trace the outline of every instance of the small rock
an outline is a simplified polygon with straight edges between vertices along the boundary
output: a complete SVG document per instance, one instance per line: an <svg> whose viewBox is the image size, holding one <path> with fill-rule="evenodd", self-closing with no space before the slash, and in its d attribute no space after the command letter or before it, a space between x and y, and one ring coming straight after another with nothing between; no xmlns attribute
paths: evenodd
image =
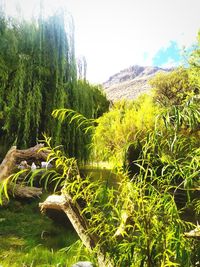
<svg viewBox="0 0 200 267"><path fill-rule="evenodd" d="M49 169L53 167L53 165L52 164L48 162L43 162L42 160L41 164L41 168L44 168Z"/></svg>
<svg viewBox="0 0 200 267"><path fill-rule="evenodd" d="M80 261L82 262L78 262L72 265L71 267L93 267L93 264L91 262L87 261Z"/></svg>
<svg viewBox="0 0 200 267"><path fill-rule="evenodd" d="M33 171L36 170L37 167L34 162L33 162L31 166L31 170Z"/></svg>
<svg viewBox="0 0 200 267"><path fill-rule="evenodd" d="M31 168L30 164L29 166L26 160L23 161L22 160L18 166L18 169L22 170L26 169L30 169Z"/></svg>

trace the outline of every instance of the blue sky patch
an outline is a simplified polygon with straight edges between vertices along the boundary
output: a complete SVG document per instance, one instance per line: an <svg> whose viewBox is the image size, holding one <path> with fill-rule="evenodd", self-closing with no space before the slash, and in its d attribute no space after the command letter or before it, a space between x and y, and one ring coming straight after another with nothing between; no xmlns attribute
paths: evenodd
<svg viewBox="0 0 200 267"><path fill-rule="evenodd" d="M182 51L178 46L178 45L175 41L171 41L168 47L166 48L161 48L156 54L153 58L152 61L153 65L156 66L162 67L163 66L168 65L172 67L180 64L183 58L182 57Z"/></svg>

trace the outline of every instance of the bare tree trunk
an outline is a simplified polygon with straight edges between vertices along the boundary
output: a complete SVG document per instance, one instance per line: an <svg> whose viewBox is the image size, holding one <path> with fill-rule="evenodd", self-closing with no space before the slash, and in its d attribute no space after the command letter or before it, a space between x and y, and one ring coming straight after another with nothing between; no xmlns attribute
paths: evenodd
<svg viewBox="0 0 200 267"><path fill-rule="evenodd" d="M88 230L89 230L88 224L86 219L81 212L81 210L77 202L73 202L71 196L66 193L65 193L61 195L52 195L47 198L44 202L39 204L40 208L42 212L45 212L45 210L50 209L62 210L67 216L76 231L83 243L90 251L94 249L97 251L97 255L98 261L100 267L114 267L114 265L111 259L106 255L106 250L105 252L102 248L98 247L98 243L99 239L96 235L92 234L90 234Z"/></svg>
<svg viewBox="0 0 200 267"><path fill-rule="evenodd" d="M0 181L2 181L10 176L13 172L14 167L16 167L15 156L14 156L16 152L16 148L14 145L7 153L5 157L0 166Z"/></svg>

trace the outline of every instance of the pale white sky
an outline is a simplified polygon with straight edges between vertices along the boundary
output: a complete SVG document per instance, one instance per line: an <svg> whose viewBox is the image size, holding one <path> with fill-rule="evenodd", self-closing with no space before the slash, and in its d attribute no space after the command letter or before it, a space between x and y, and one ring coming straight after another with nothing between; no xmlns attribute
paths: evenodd
<svg viewBox="0 0 200 267"><path fill-rule="evenodd" d="M188 47L196 41L197 33L200 28L200 0L44 0L48 9L55 10L59 5L65 7L72 13L75 23L75 38L76 56L85 55L87 62L87 77L90 82L97 83L106 81L110 76L123 69L135 64L146 65L153 65L153 58L157 55L159 50L165 51L170 45L171 41L175 42L181 50L183 46ZM17 0L21 4L27 16L37 10L39 0ZM11 10L16 0L5 0L7 7ZM174 59L169 57L163 65L169 66L174 64Z"/></svg>

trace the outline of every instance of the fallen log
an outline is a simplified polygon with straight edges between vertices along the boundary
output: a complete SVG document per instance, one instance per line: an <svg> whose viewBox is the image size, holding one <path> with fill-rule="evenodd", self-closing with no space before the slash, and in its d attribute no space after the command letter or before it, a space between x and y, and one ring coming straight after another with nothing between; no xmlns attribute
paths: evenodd
<svg viewBox="0 0 200 267"><path fill-rule="evenodd" d="M0 182L4 182L6 179L7 186L7 190L8 194L14 196L14 197L25 198L29 198L40 197L42 193L42 189L40 188L26 186L26 185L18 183L14 183L10 181L12 176L17 170L17 166L20 165L20 162L33 161L31 162L38 161L42 161L42 160L46 161L48 155L48 151L44 151L40 149L45 145L41 144L37 144L37 145L28 149L20 150L16 148L16 146L11 147L0 165ZM25 167L30 170L28 163Z"/></svg>
<svg viewBox="0 0 200 267"><path fill-rule="evenodd" d="M99 239L96 235L92 234L89 233L89 227L86 219L83 215L79 206L77 202L73 202L71 196L69 195L65 192L64 194L60 195L52 195L47 198L44 202L39 204L41 211L44 212L48 209L51 209L62 210L67 216L83 243L90 251L95 250L97 255L99 266L104 267L114 267L114 265L111 259L106 255L106 251L102 248L98 247L98 243Z"/></svg>
<svg viewBox="0 0 200 267"><path fill-rule="evenodd" d="M22 150L17 149L16 146L11 147L11 148L7 153L5 157L0 166L0 181L2 181L7 178L13 173L16 168L16 165L20 163L21 161L26 160L46 160L48 155L48 153L47 151L39 150L45 145L41 144L37 144L37 145L28 149Z"/></svg>
<svg viewBox="0 0 200 267"><path fill-rule="evenodd" d="M10 183L8 186L8 194L14 196L12 197L27 198L39 198L42 194L42 188L33 187L25 186L20 184L16 184Z"/></svg>

